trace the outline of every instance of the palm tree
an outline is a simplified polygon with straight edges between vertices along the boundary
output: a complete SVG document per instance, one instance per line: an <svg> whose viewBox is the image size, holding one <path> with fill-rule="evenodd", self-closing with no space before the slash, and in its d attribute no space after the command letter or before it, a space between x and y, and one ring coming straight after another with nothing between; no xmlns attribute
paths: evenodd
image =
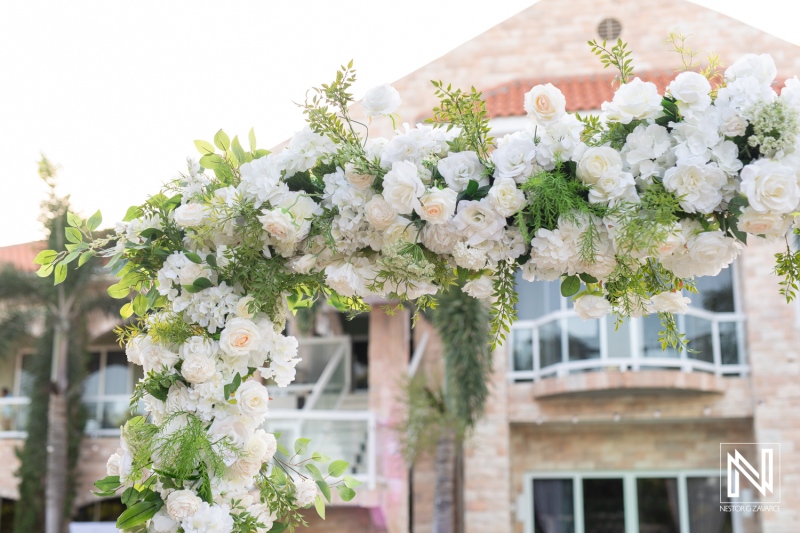
<svg viewBox="0 0 800 533"><path fill-rule="evenodd" d="M80 396L86 364L86 318L93 311L108 313L117 306L105 292L107 283L98 277L91 264L88 268L77 269L65 282L54 287L49 279L7 268L0 271L0 303L5 311L1 321L7 328L0 331L22 332L33 319L44 325L44 334L40 337L35 355L42 370L32 395L29 420L29 436L20 455L22 462L20 471L23 475L20 486L21 502L15 520L15 530L20 532L41 531L48 533L65 533L75 487L72 477L82 430ZM39 175L49 187L49 195L42 205L42 220L49 232L49 249L62 249L69 208L68 198L59 197L55 191L57 168L43 156L39 163ZM46 431L46 448L42 449L42 434L34 436L37 424L39 433ZM42 510L42 483L44 487L44 514ZM46 465L46 474L41 472L42 462ZM40 426L46 419L46 429ZM39 522L43 513L44 525ZM4 334L8 343L12 338Z"/></svg>
<svg viewBox="0 0 800 533"><path fill-rule="evenodd" d="M489 392L489 380L492 368L492 356L489 346L489 310L484 303L453 287L438 298L438 305L432 312L433 325L441 339L443 347L444 377L441 383L429 384L425 375L412 380L407 390L407 418L400 427L401 437L407 458L412 461L420 451L434 452L435 476L434 519L434 533L454 533L456 524L457 466L462 460L460 451L464 440L482 415Z"/></svg>

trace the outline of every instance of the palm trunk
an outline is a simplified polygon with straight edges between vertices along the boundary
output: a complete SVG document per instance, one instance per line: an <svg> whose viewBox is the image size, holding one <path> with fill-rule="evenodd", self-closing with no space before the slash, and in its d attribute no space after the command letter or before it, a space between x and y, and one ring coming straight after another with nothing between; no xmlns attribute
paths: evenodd
<svg viewBox="0 0 800 533"><path fill-rule="evenodd" d="M434 518L433 533L454 533L454 513L455 509L454 494L455 468L455 436L452 430L444 428L437 444L436 450L435 467L436 478L435 485Z"/></svg>
<svg viewBox="0 0 800 533"><path fill-rule="evenodd" d="M56 321L55 326L49 407L48 413L47 456L47 472L45 484L45 519L46 533L64 533L65 498L68 488L68 383L67 364L69 345L67 310L62 287L60 286L59 300L60 314Z"/></svg>

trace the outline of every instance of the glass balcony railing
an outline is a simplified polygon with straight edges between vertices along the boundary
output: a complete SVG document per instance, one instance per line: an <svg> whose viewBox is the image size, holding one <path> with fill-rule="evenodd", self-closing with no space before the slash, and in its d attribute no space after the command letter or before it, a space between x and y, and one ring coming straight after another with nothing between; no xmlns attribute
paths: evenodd
<svg viewBox="0 0 800 533"><path fill-rule="evenodd" d="M521 321L513 325L510 347L510 369L509 378L513 381L526 381L596 370L610 369L638 371L652 369L677 369L685 372L700 371L723 375L745 376L749 370L744 353L744 315L740 313L716 313L690 307L686 314L676 316L678 328L689 342L689 350L662 349L659 337L661 326L658 316L651 316L630 320L617 329L612 317L586 321L581 320L571 308L551 313L539 319Z"/></svg>

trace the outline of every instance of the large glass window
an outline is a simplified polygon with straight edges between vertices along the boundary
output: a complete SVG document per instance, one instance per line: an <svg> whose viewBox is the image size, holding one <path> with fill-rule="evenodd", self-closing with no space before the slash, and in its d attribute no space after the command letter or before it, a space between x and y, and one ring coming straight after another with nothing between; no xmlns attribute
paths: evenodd
<svg viewBox="0 0 800 533"><path fill-rule="evenodd" d="M140 366L130 365L124 352L115 347L93 351L90 355L88 373L84 381L83 400L88 412L86 431L116 430L127 421L131 416L129 407L130 397L137 382L142 376L142 370Z"/></svg>
<svg viewBox="0 0 800 533"><path fill-rule="evenodd" d="M723 270L718 276L699 278L696 283L700 294L687 294L692 302L686 315L676 315L677 328L686 336L690 350L662 349L659 334L662 328L658 315L629 320L618 325L613 316L584 321L575 315L571 299L560 296L560 282L524 281L518 274L517 285L520 300L517 305L518 321L513 327L511 361L516 380L527 380L568 373L583 372L615 366L621 369L674 368L686 371L698 370L723 374L743 374L747 369L743 349L744 317L736 299L735 266Z"/></svg>
<svg viewBox="0 0 800 533"><path fill-rule="evenodd" d="M532 500L529 527L535 533L734 533L734 515L720 511L719 498L721 478L717 475L694 474L690 472L667 475L660 473L621 472L617 473L590 473L584 474L528 476L528 493Z"/></svg>

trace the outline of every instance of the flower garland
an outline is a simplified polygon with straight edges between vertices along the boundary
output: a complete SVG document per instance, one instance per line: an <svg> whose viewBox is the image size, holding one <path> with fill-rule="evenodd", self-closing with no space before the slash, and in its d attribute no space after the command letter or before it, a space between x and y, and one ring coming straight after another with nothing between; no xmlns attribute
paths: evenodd
<svg viewBox="0 0 800 533"><path fill-rule="evenodd" d="M353 64L342 67L334 82L316 89L302 106L309 126L275 154L258 148L251 130L248 151L220 130L212 142L194 141L202 157L183 175L142 205L131 208L112 236L93 235L101 222L99 213L85 221L70 216L67 252L45 251L37 257L41 274L63 282L70 262L101 254L119 280L108 292L128 300L120 313L131 322L119 331L130 361L145 368L131 405L143 402L150 418L136 417L122 428L121 448L108 460L108 477L96 483L101 496L121 492L128 509L116 525L126 531L166 533L280 532L304 524L298 510L314 503L322 515L333 485L344 500L352 499L357 481L344 475L348 463L331 461L324 476L319 468L330 460L318 453L307 458L307 439L298 439L293 455L260 427L268 414L269 393L258 377L282 388L294 380L298 343L283 333L287 311L310 306L320 296L342 311L366 311L365 297L375 296L432 307L435 293L459 283L468 294L491 302L494 343L500 343L515 317L515 272L527 279L561 280L561 290L582 318L598 318L612 311L621 319L658 312L664 326L663 343L682 346L672 313L685 312L693 277L715 275L737 258L749 234L771 239L783 238L793 223L800 200L800 79L788 80L779 97L771 87L777 71L770 55L745 55L725 71L680 72L661 96L655 85L633 77L623 42L610 49L591 43L605 64L618 67L620 84L611 102L603 103L603 118L566 113L564 95L551 84L536 86L524 97L529 127L494 141L480 93L432 83L440 102L427 124L403 125L391 139L363 139L364 125L351 119ZM369 91L361 102L368 117L391 116L400 104L398 91L387 85ZM790 300L800 276L800 258L789 249L778 257L778 272L786 276L782 290Z"/></svg>

